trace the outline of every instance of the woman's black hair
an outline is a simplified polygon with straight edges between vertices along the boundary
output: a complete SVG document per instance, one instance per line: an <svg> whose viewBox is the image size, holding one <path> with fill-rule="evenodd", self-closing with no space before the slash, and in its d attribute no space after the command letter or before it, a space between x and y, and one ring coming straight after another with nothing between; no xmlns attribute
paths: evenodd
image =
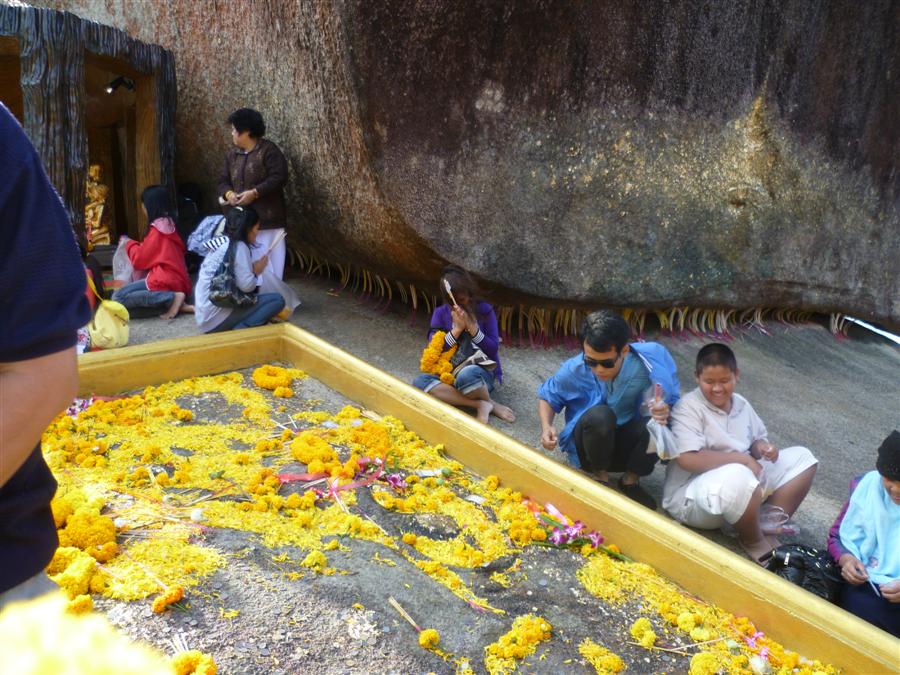
<svg viewBox="0 0 900 675"><path fill-rule="evenodd" d="M248 234L259 221L259 217L257 211L251 207L247 206L238 206L230 209L226 216L225 234L233 241L241 241L249 246Z"/></svg>
<svg viewBox="0 0 900 675"><path fill-rule="evenodd" d="M173 220L177 219L177 214L170 191L166 187L159 185L152 185L145 188L141 194L141 198L143 205L147 212L148 222L151 223L157 219L167 217Z"/></svg>
<svg viewBox="0 0 900 675"><path fill-rule="evenodd" d="M256 110L249 108L240 108L231 113L226 121L231 124L238 133L249 132L251 137L258 139L263 137L266 132L266 126L261 113Z"/></svg>

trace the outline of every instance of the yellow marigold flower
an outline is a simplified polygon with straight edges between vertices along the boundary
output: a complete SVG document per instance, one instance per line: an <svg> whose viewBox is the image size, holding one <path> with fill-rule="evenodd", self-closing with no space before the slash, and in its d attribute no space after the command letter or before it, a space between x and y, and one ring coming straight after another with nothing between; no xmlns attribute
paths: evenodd
<svg viewBox="0 0 900 675"><path fill-rule="evenodd" d="M233 458L235 463L241 465L245 465L249 463L250 457L248 453L244 452L240 452L235 454Z"/></svg>
<svg viewBox="0 0 900 675"><path fill-rule="evenodd" d="M163 471L156 475L154 479L154 482L161 487L169 486L170 482L169 476Z"/></svg>
<svg viewBox="0 0 900 675"><path fill-rule="evenodd" d="M288 398L292 397L294 393L292 389L288 387L277 387L273 393L275 397L282 398Z"/></svg>
<svg viewBox="0 0 900 675"><path fill-rule="evenodd" d="M592 664L597 673L618 673L625 669L625 665L623 661L619 656L602 646L594 642L590 638L586 638L579 646L579 652L586 660Z"/></svg>
<svg viewBox="0 0 900 675"><path fill-rule="evenodd" d="M327 559L321 551L311 551L300 564L304 567L318 570L325 567L327 564Z"/></svg>
<svg viewBox="0 0 900 675"><path fill-rule="evenodd" d="M677 624L680 630L690 633L695 628L696 624L693 612L683 612L677 616Z"/></svg>
<svg viewBox="0 0 900 675"><path fill-rule="evenodd" d="M178 602L182 600L184 596L184 591L183 587L179 585L175 585L170 587L163 593L158 596L152 603L152 610L156 613L162 613L170 605Z"/></svg>
<svg viewBox="0 0 900 675"><path fill-rule="evenodd" d="M656 639L656 635L649 620L645 617L641 617L634 622L631 627L629 632L643 647L648 648L652 647L655 643Z"/></svg>
<svg viewBox="0 0 900 675"><path fill-rule="evenodd" d="M87 553L96 560L101 563L106 563L113 559L118 554L118 545L114 542L108 542L88 549Z"/></svg>
<svg viewBox="0 0 900 675"><path fill-rule="evenodd" d="M689 670L690 675L716 675L720 670L720 662L717 654L710 652L701 652L696 654L691 658Z"/></svg>
<svg viewBox="0 0 900 675"><path fill-rule="evenodd" d="M704 642L708 641L712 638L712 634L708 629L701 627L696 627L690 631L690 637L696 642Z"/></svg>
<svg viewBox="0 0 900 675"><path fill-rule="evenodd" d="M408 545L415 546L417 539L417 535L413 533L404 533L402 537L402 541Z"/></svg>
<svg viewBox="0 0 900 675"><path fill-rule="evenodd" d="M484 480L484 484L486 489L492 491L497 489L500 485L500 481L498 477L494 475L488 475Z"/></svg>
<svg viewBox="0 0 900 675"><path fill-rule="evenodd" d="M71 614L82 614L90 612L93 608L93 601L90 595L85 594L77 596L68 602L66 609L67 612Z"/></svg>
<svg viewBox="0 0 900 675"><path fill-rule="evenodd" d="M217 667L212 656L201 652L197 650L189 650L191 651L181 652L172 658L172 665L175 675L216 675L217 671Z"/></svg>
<svg viewBox="0 0 900 675"><path fill-rule="evenodd" d="M423 630L419 633L418 640L419 646L425 649L434 649L439 643L440 637L437 630L428 628Z"/></svg>
<svg viewBox="0 0 900 675"><path fill-rule="evenodd" d="M450 373L442 372L439 377L441 382L450 386L454 385L455 381L455 377Z"/></svg>
<svg viewBox="0 0 900 675"><path fill-rule="evenodd" d="M286 369L277 366L269 365L265 365L258 368L253 371L252 378L255 384L262 389L275 390L280 387L286 388L290 387L293 379L290 374Z"/></svg>

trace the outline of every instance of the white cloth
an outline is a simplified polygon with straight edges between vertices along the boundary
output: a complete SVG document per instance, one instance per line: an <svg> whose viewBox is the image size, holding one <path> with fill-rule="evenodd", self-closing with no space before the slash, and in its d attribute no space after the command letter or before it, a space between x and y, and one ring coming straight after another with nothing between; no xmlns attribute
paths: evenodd
<svg viewBox="0 0 900 675"><path fill-rule="evenodd" d="M209 299L209 291L210 283L229 249L227 242L208 254L201 265L194 293L195 320L201 331L208 332L221 324L233 312L232 308L219 307L211 303ZM234 268L237 287L246 292L252 292L257 287L257 280L252 269L251 253L249 248L244 242L238 242L236 247Z"/></svg>
<svg viewBox="0 0 900 675"><path fill-rule="evenodd" d="M766 497L818 462L806 447L794 446L780 450L778 460L773 463L766 460L758 460L763 469L761 481L757 479L751 470L742 464L733 463L724 465L699 474L694 474L681 493L680 501L664 499L664 507L676 520L700 529L716 529L736 522L745 512L756 487L761 484L765 485L764 493ZM674 466L674 461L669 464L667 472Z"/></svg>
<svg viewBox="0 0 900 675"><path fill-rule="evenodd" d="M285 232L284 227L275 229L259 230L254 247L251 250L253 262L261 258L269 248L274 240ZM269 254L267 269L279 280L283 279L286 253L286 238L282 238L279 242ZM261 274L258 283L261 287L263 282Z"/></svg>

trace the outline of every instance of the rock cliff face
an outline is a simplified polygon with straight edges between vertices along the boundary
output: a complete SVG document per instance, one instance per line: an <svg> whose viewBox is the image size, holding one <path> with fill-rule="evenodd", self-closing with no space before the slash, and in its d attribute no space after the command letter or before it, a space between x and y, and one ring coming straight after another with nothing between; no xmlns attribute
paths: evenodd
<svg viewBox="0 0 900 675"><path fill-rule="evenodd" d="M42 3L122 28L141 40L158 42L175 53L179 91L177 122L178 178L212 186L229 139L222 120L242 104L260 109L292 165L289 199L293 242L329 260L359 265L396 280L431 283L445 260L465 265L490 284L501 300L573 305L742 307L771 306L843 312L900 325L900 61L900 1L745 0L722 3L625 2L338 0L124 2L120 0L61 0Z"/></svg>

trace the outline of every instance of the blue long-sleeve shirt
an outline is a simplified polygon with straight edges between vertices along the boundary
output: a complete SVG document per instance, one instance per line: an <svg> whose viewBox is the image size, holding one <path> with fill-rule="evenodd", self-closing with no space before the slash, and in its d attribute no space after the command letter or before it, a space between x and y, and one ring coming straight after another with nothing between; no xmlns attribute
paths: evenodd
<svg viewBox="0 0 900 675"><path fill-rule="evenodd" d="M639 414L644 392L651 383L661 385L664 399L671 408L680 399L680 387L674 361L664 346L653 342L641 343L630 343L630 352L624 360L621 370L613 382L609 384L597 378L591 369L583 364L583 355L579 354L565 361L554 375L547 379L538 390L538 397L546 401L557 415L564 410L566 423L559 437L559 449L569 454L577 464L577 455L573 434L575 427L583 412L598 404L610 405L616 415L618 425L623 425Z"/></svg>

